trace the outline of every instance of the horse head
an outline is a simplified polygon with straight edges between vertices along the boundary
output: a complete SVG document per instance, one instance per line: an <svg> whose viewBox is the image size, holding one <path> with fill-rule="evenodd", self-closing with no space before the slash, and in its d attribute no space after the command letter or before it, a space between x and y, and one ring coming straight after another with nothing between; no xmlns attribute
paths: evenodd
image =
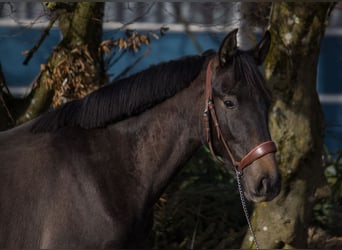
<svg viewBox="0 0 342 250"><path fill-rule="evenodd" d="M236 36L237 30L234 30L225 37L216 56L212 58L208 65L206 85L206 103L205 114L207 141L214 157L216 152L224 158L230 160L242 175L242 182L247 199L257 202L271 200L280 192L280 174L275 158L276 147L270 136L268 125L268 112L270 104L270 94L265 86L265 81L258 68L267 55L270 45L270 33L266 32L261 41L252 49L244 51L238 49Z"/></svg>

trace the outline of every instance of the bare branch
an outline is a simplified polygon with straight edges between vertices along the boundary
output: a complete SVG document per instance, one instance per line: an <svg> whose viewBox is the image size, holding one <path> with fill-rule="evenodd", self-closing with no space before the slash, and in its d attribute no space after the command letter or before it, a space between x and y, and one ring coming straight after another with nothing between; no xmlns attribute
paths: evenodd
<svg viewBox="0 0 342 250"><path fill-rule="evenodd" d="M14 126L15 124L15 120L12 115L8 108L3 96L1 92L0 95L0 101L1 105L7 114L7 116L9 119L11 123L11 126Z"/></svg>
<svg viewBox="0 0 342 250"><path fill-rule="evenodd" d="M145 12L140 15L136 17L130 21L122 25L122 27L120 27L120 30L123 30L124 29L131 24L136 22L140 20L142 18L148 14L154 5L155 3L153 2L148 8Z"/></svg>
<svg viewBox="0 0 342 250"><path fill-rule="evenodd" d="M34 54L39 48L45 39L49 34L49 32L55 22L58 18L59 16L58 14L54 14L53 16L52 14L51 20L50 20L48 25L47 26L44 30L41 36L37 42L34 46L33 48L26 52L27 56L23 63L25 65L27 65L30 60Z"/></svg>
<svg viewBox="0 0 342 250"><path fill-rule="evenodd" d="M11 94L6 83L6 80L2 69L2 65L0 62L0 93L5 93L5 94L10 96Z"/></svg>
<svg viewBox="0 0 342 250"><path fill-rule="evenodd" d="M9 109L4 97L12 98L12 96L8 88L6 83L4 74L3 73L1 63L0 65L0 106L1 104L0 109L2 109L5 113L6 118L4 118L9 124L10 122L9 126L14 126L15 122L15 120L12 115ZM0 128L1 130L6 128L8 126L3 127L3 124Z"/></svg>
<svg viewBox="0 0 342 250"><path fill-rule="evenodd" d="M132 64L127 66L119 75L115 77L113 81L114 81L123 77L124 76L133 68L142 60L146 57L147 57L151 50L152 49L148 48L147 49L144 53L144 54L137 58Z"/></svg>

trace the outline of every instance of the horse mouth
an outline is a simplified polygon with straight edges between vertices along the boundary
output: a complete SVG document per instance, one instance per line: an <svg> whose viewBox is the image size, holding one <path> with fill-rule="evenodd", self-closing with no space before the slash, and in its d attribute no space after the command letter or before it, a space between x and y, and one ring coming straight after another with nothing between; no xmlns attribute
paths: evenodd
<svg viewBox="0 0 342 250"><path fill-rule="evenodd" d="M279 194L280 190L280 188L278 191L270 193L266 195L261 195L253 193L248 192L244 192L244 194L247 200L254 202L254 203L267 202L272 200Z"/></svg>

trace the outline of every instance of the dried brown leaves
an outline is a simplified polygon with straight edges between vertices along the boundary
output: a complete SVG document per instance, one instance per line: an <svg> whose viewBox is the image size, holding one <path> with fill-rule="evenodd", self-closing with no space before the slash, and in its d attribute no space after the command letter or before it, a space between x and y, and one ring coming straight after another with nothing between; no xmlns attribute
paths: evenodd
<svg viewBox="0 0 342 250"><path fill-rule="evenodd" d="M126 37L124 38L120 38L113 40L112 39L106 40L103 41L100 46L103 52L107 54L110 53L111 49L115 48L119 48L119 50L124 50L126 49L135 53L139 51L142 45L149 45L151 42L151 37L156 38L154 39L159 39L159 35L154 32L149 32L145 34L140 34L136 31L130 30L126 30ZM160 30L160 34L162 35L169 29L166 27L162 27Z"/></svg>
<svg viewBox="0 0 342 250"><path fill-rule="evenodd" d="M95 57L90 54L87 46L81 46L70 51L61 47L56 48L52 59L46 64L41 65L41 70L44 74L44 84L48 89L55 88L55 94L53 98L53 107L56 107L71 100L81 98L98 88L99 84L96 80L96 76L98 75L96 67L97 64L94 59Z"/></svg>
<svg viewBox="0 0 342 250"><path fill-rule="evenodd" d="M41 70L45 87L56 90L55 91L52 104L54 108L71 100L78 99L83 97L98 88L103 79L99 79L101 76L99 72L100 67L99 58L105 53L110 53L111 50L117 48L120 50L128 50L134 52L138 52L143 45L149 45L151 42L151 37L159 40L159 35L153 32L149 32L145 34L139 34L137 31L127 30L125 38L121 38L114 40L106 40L101 43L97 54L92 55L86 45L81 45L71 51L60 46L56 48L47 64L41 65ZM169 29L166 27L161 27L160 34L162 36Z"/></svg>

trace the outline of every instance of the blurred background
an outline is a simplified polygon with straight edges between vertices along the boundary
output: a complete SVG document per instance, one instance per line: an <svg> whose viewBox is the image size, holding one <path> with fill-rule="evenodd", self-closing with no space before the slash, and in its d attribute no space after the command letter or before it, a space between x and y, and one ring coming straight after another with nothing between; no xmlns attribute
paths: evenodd
<svg viewBox="0 0 342 250"><path fill-rule="evenodd" d="M231 30L238 27L240 31L238 35L240 39L239 44L240 48L248 48L252 45L256 38L249 34L261 35L261 29L267 21L266 15L268 6L257 7L249 5L242 9L244 3L170 3L166 2L148 3L143 2L139 3L107 2L105 9L103 39L115 39L125 36L126 29L141 32L155 32L155 37L150 44L133 53L121 53L116 51L106 58L107 62L107 72L111 80L126 76L146 68L153 64L187 55L202 53L208 49L217 49L224 36ZM12 3L0 3L0 60L3 70L6 74L7 83L14 94L23 95L38 73L41 65L45 62L53 49L60 42L61 36L57 27L52 28L47 37L28 65L22 65L25 58L23 52L32 48L39 38L49 18L41 2L14 2ZM321 48L318 70L317 87L323 107L325 118L325 144L330 151L334 152L342 148L342 84L342 73L339 69L342 65L342 55L340 51L342 40L342 4L338 4L332 12ZM158 32L164 29L161 36Z"/></svg>
<svg viewBox="0 0 342 250"><path fill-rule="evenodd" d="M111 50L104 58L106 72L109 82L132 74L159 62L177 58L186 55L202 53L209 49L217 49L224 36L234 28L239 28L239 47L246 48L253 46L266 28L269 20L270 3L246 3L242 2L228 3L212 2L208 3L128 2L106 2L103 24L103 40L127 41L128 37L144 33L150 40L137 48ZM170 247L191 249L196 248L239 248L247 229L237 192L235 179L207 156L203 147L177 177L161 198L156 207L153 231L149 240L149 246L156 249ZM41 68L62 38L59 28L54 24L30 61L24 65L27 52L35 46L50 21L50 13L41 2L0 2L0 62L8 87L14 96L23 96L29 92L38 75ZM342 111L342 28L342 4L338 3L332 11L321 47L318 66L317 87L324 114L324 137L325 155L323 159L327 170L326 178L333 178L332 188L341 189ZM309 246L314 248L318 243L332 239L339 241L342 234L342 213L340 192L334 196L324 200L315 206L313 224L308 237ZM248 208L254 208L251 203Z"/></svg>

